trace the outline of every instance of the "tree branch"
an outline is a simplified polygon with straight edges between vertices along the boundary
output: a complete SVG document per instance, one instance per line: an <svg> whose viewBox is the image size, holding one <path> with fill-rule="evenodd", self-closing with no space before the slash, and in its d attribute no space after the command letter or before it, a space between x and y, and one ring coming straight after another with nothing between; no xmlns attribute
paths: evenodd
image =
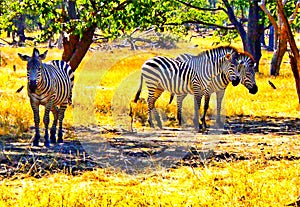
<svg viewBox="0 0 300 207"><path fill-rule="evenodd" d="M243 26L243 24L238 21L231 6L228 1L229 0L222 0L225 5L225 6L227 10L227 15L229 18L230 22L234 25L237 30L239 34L242 39L243 44L244 46L248 44L245 43L247 42L246 38L247 34Z"/></svg>
<svg viewBox="0 0 300 207"><path fill-rule="evenodd" d="M293 22L298 12L298 11L300 4L300 0L298 0L296 4L296 7L293 14L291 16L288 21L290 25L292 22Z"/></svg>
<svg viewBox="0 0 300 207"><path fill-rule="evenodd" d="M276 0L278 8L278 12L280 17L282 20L285 27L287 28L288 40L291 47L292 52L296 59L298 59L300 58L299 51L297 48L297 47L293 34L292 34L290 26L286 17L284 13L284 9L281 0Z"/></svg>
<svg viewBox="0 0 300 207"><path fill-rule="evenodd" d="M187 23L200 24L208 26L213 26L217 27L221 29L231 30L235 30L236 28L234 26L230 27L231 26L225 26L212 23L206 22L199 20L186 20L188 21L183 21L180 23L169 23L164 25L172 25L176 26L183 25Z"/></svg>
<svg viewBox="0 0 300 207"><path fill-rule="evenodd" d="M206 8L195 6L189 3L185 2L181 0L177 0L178 2L187 6L191 8L192 8L203 11L225 11L223 12L227 13L226 9L222 8L223 7L213 8Z"/></svg>
<svg viewBox="0 0 300 207"><path fill-rule="evenodd" d="M269 10L266 8L265 4L265 0L262 0L262 2L258 4L259 6L268 17L276 32L278 31L278 26L275 19L271 14Z"/></svg>

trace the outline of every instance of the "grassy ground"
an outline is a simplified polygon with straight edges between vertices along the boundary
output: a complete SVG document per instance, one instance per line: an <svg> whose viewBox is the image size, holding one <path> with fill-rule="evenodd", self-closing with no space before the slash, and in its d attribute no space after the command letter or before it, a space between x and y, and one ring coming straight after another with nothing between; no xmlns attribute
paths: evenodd
<svg viewBox="0 0 300 207"><path fill-rule="evenodd" d="M290 161L286 160L275 161L267 160L258 152L257 158L244 161L213 162L205 167L183 167L176 169L163 169L145 174L130 175L110 169L98 169L92 172L86 172L78 176L73 176L59 173L53 174L37 179L25 175L20 179L2 179L0 187L0 206L281 206L295 201L300 192L299 172L300 166L299 160ZM89 53L75 74L76 78L74 97L74 109L69 108L66 113L65 124L66 129L78 124L91 123L116 127L121 122L117 115L128 112L128 104L139 86L139 71L144 61L150 57L160 54L172 57L184 52L196 54L202 50L211 47L212 40L208 39L202 39L192 43L199 47L191 47L186 43L181 43L179 49L169 50L155 50L144 52L135 52L120 50L93 53ZM281 69L281 76L276 78L269 78L269 65L272 53L264 52L260 65L260 73L256 74L256 79L259 91L256 95L250 95L243 86L234 87L230 86L226 91L225 102L227 116L241 115L283 117L299 117L298 106L294 82L287 58L286 57ZM32 48L1 48L0 87L0 133L3 142L13 139L23 138L32 133L29 129L33 124L33 120L26 89L26 76L25 63L18 58L17 53L31 54ZM166 112L168 117L172 117L176 112L175 102L167 108L169 94L165 93L158 101L158 108ZM47 60L60 58L61 50L50 49ZM185 116L189 117L192 113L191 100L186 100L184 108ZM283 145L284 149L289 148L297 155L298 151L293 146ZM277 86L276 91L268 84L269 79ZM25 88L19 93L15 92L23 84ZM146 89L142 92L142 97L146 98ZM265 135L259 135L256 139L264 139ZM136 107L145 111L145 105ZM140 123L136 123L134 127L140 127ZM274 148L274 154L280 149ZM234 46L241 47L237 42ZM271 141L273 135L268 135ZM212 108L209 113L214 113ZM15 64L16 70L12 69Z"/></svg>
<svg viewBox="0 0 300 207"><path fill-rule="evenodd" d="M299 162L274 161L264 162L259 160L234 163L223 163L207 168L194 168L184 167L174 170L162 171L141 175L131 175L100 169L75 177L62 174L56 174L39 179L29 178L21 180L7 181L2 182L0 190L0 205L3 206L275 206L283 206L294 201L299 194L299 189L300 183L298 179L300 175L299 168Z"/></svg>

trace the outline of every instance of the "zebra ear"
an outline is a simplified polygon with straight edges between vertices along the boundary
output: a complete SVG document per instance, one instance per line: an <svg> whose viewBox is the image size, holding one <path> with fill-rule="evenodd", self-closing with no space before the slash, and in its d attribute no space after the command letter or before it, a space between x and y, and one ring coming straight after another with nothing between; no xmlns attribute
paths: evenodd
<svg viewBox="0 0 300 207"><path fill-rule="evenodd" d="M225 57L227 60L231 60L231 54L227 53L225 56Z"/></svg>
<svg viewBox="0 0 300 207"><path fill-rule="evenodd" d="M18 53L19 56L23 61L27 61L31 58L29 56Z"/></svg>
<svg viewBox="0 0 300 207"><path fill-rule="evenodd" d="M48 50L46 50L43 54L39 55L39 58L40 60L44 60L46 58Z"/></svg>

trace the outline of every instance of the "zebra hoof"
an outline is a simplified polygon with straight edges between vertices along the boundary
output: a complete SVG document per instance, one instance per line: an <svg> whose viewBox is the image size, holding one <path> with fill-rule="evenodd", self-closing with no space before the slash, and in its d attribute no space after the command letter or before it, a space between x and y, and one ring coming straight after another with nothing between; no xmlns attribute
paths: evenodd
<svg viewBox="0 0 300 207"><path fill-rule="evenodd" d="M47 141L45 143L44 141L44 145L46 148L50 148L50 143L51 142Z"/></svg>
<svg viewBox="0 0 300 207"><path fill-rule="evenodd" d="M38 147L39 145L39 141L38 140L34 140L32 144L32 146Z"/></svg>
<svg viewBox="0 0 300 207"><path fill-rule="evenodd" d="M53 136L51 133L50 140L51 144L55 144L56 143L56 139L55 134Z"/></svg>
<svg viewBox="0 0 300 207"><path fill-rule="evenodd" d="M61 144L62 142L63 144L63 139L61 138L60 137L57 141L57 143Z"/></svg>

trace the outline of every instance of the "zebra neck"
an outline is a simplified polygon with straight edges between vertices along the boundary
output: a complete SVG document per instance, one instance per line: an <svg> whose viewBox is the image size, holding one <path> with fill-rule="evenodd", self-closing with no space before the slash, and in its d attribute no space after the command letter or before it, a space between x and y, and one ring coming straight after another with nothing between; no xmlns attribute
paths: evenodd
<svg viewBox="0 0 300 207"><path fill-rule="evenodd" d="M222 90L226 88L230 81L229 80L227 76L222 72L223 73L221 73L213 78L212 80L212 84L214 89L214 91Z"/></svg>
<svg viewBox="0 0 300 207"><path fill-rule="evenodd" d="M221 76L222 81L225 87L226 86L228 85L230 81L228 76L224 73L222 72L220 76Z"/></svg>

